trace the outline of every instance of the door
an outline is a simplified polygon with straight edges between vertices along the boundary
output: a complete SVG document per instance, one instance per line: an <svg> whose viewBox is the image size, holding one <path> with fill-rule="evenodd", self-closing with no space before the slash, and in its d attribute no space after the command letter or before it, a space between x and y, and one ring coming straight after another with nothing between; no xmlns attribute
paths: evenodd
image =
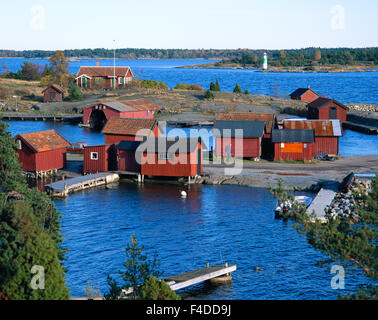
<svg viewBox="0 0 378 320"><path fill-rule="evenodd" d="M329 119L337 119L337 107L331 106L329 110Z"/></svg>
<svg viewBox="0 0 378 320"><path fill-rule="evenodd" d="M56 92L50 92L50 101L55 101L56 96Z"/></svg>
<svg viewBox="0 0 378 320"><path fill-rule="evenodd" d="M83 76L81 81L82 83L82 87L86 88L84 87L86 87L86 83L87 79L84 77Z"/></svg>
<svg viewBox="0 0 378 320"><path fill-rule="evenodd" d="M198 154L197 169L197 174L200 175L202 174L201 165L202 167L201 155L202 157L202 151L199 147L198 149Z"/></svg>

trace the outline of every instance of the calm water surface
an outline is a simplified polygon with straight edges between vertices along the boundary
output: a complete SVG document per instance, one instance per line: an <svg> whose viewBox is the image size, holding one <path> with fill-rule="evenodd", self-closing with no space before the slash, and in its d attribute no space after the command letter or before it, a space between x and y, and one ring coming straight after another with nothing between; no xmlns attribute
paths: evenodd
<svg viewBox="0 0 378 320"><path fill-rule="evenodd" d="M63 214L62 223L64 238L64 245L69 248L65 265L68 270L66 279L73 296L80 296L84 294L84 289L89 281L103 292L107 292L106 276L109 274L119 279L118 272L125 260L125 248L133 232L150 256L156 251L159 255L164 276L185 272L194 269L204 267L207 262L211 264L229 263L236 264L238 269L233 275L233 283L214 287L202 284L180 291L185 298L202 299L335 299L338 295L354 290L356 286L367 281L358 271L346 275L346 291L336 291L331 289L330 282L333 275L330 271L331 267L322 268L315 266L316 262L325 257L308 245L304 236L299 234L290 222L274 219L273 210L276 202L267 190L232 186L204 186L192 187L188 190L188 198L183 199L179 197L180 186L159 184L146 184L141 187L133 184L121 183L119 187L114 189L98 189L75 194L63 201L56 201L57 208ZM265 270L261 272L254 271L256 266Z"/></svg>

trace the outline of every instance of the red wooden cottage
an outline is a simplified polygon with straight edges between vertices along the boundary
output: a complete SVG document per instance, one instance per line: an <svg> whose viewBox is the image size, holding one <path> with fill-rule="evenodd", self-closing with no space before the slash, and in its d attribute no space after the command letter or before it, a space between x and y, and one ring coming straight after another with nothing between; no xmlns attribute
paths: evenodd
<svg viewBox="0 0 378 320"><path fill-rule="evenodd" d="M216 155L222 157L226 157L230 156L234 157L251 158L260 158L262 153L261 148L261 144L264 133L265 122L261 121L231 121L217 120L214 127L213 134L216 140L215 144L216 146Z"/></svg>
<svg viewBox="0 0 378 320"><path fill-rule="evenodd" d="M338 155L339 151L339 139L342 135L342 131L341 124L339 120L284 120L284 129L305 129L314 130L315 134L315 143L313 149L313 156L326 154L331 155Z"/></svg>
<svg viewBox="0 0 378 320"><path fill-rule="evenodd" d="M85 174L90 173L95 173L111 171L117 171L117 151L114 144L108 145L86 146L84 148L84 166L83 170Z"/></svg>
<svg viewBox="0 0 378 320"><path fill-rule="evenodd" d="M76 75L76 82L79 87L86 88L97 88L95 87L104 88L125 87L128 82L132 81L134 76L130 68L131 67L112 67L93 66L89 67L81 67Z"/></svg>
<svg viewBox="0 0 378 320"><path fill-rule="evenodd" d="M319 98L319 95L309 87L307 88L299 88L297 89L289 95L291 99L296 100L298 100L306 102L311 102Z"/></svg>
<svg viewBox="0 0 378 320"><path fill-rule="evenodd" d="M217 121L221 120L230 121L265 121L264 133L261 144L261 156L264 158L272 158L274 154L274 147L271 141L271 133L272 129L276 127L277 122L275 114L266 114L244 113L218 113L216 119Z"/></svg>
<svg viewBox="0 0 378 320"><path fill-rule="evenodd" d="M83 111L83 123L87 125L89 124L92 128L102 128L108 119L113 118L113 117L134 118L153 119L155 112L163 109L147 100L143 99L138 99L136 100L115 101L109 102L102 102L86 107Z"/></svg>
<svg viewBox="0 0 378 320"><path fill-rule="evenodd" d="M275 151L274 160L311 160L312 158L314 145L315 141L315 137L314 130L296 130L298 129L290 130L280 130L276 129L272 131L272 141L275 146Z"/></svg>
<svg viewBox="0 0 378 320"><path fill-rule="evenodd" d="M318 119L322 120L327 119L337 119L341 121L341 124L347 120L347 107L342 104L336 100L324 97L320 97L307 105L308 113L307 119Z"/></svg>
<svg viewBox="0 0 378 320"><path fill-rule="evenodd" d="M143 141L137 151L140 155L141 159L141 175L146 176L177 177L191 177L202 174L203 170L203 155L202 150L206 147L200 138L171 138L161 137L159 138L148 138Z"/></svg>
<svg viewBox="0 0 378 320"><path fill-rule="evenodd" d="M111 118L106 124L102 131L103 134L105 134L105 144L117 144L123 140L132 141L142 141L146 137L152 136L159 137L161 134L161 129L159 128L157 120L151 119L145 119L123 118Z"/></svg>
<svg viewBox="0 0 378 320"><path fill-rule="evenodd" d="M44 95L44 101L45 103L52 102L62 102L64 98L64 93L65 93L64 89L59 86L55 84L53 84L49 86L44 90L42 92Z"/></svg>
<svg viewBox="0 0 378 320"><path fill-rule="evenodd" d="M65 167L66 157L66 149L70 147L70 143L58 133L54 129L45 131L21 134L17 135L15 138L17 149L19 163L21 163L22 170L39 174L41 174Z"/></svg>

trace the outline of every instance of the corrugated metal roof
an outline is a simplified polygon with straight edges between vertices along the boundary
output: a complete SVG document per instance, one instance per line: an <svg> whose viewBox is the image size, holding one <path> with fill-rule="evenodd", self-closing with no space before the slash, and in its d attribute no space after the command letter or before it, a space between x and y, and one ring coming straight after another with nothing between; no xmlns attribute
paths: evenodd
<svg viewBox="0 0 378 320"><path fill-rule="evenodd" d="M285 142L288 143L311 143L315 142L315 137L314 130L307 130L295 129L289 130L291 129L286 129L280 130L276 129L272 131L272 142L275 143Z"/></svg>
<svg viewBox="0 0 378 320"><path fill-rule="evenodd" d="M229 121L264 121L265 123L265 132L267 133L271 133L275 119L275 114L267 114L245 113L218 113L216 117L216 121L224 120Z"/></svg>
<svg viewBox="0 0 378 320"><path fill-rule="evenodd" d="M71 145L69 142L53 129L51 130L37 132L27 133L16 136L16 140L19 137L30 147L36 152L41 152L55 150L70 147Z"/></svg>
<svg viewBox="0 0 378 320"><path fill-rule="evenodd" d="M315 130L315 137L325 137L342 136L341 128L341 124L339 120L309 120L293 119L291 120L284 120L284 129L307 129L311 130L311 129Z"/></svg>
<svg viewBox="0 0 378 320"><path fill-rule="evenodd" d="M110 118L107 122L105 126L102 131L103 134L129 135L149 136L154 128L157 124L157 121L153 119L146 119L124 118Z"/></svg>
<svg viewBox="0 0 378 320"><path fill-rule="evenodd" d="M213 134L216 136L225 136L236 137L253 138L262 137L264 133L265 122L261 121L231 121L217 120L214 127Z"/></svg>
<svg viewBox="0 0 378 320"><path fill-rule="evenodd" d="M143 99L137 99L135 100L121 100L105 102L101 102L94 105L87 107L91 108L98 105L101 105L109 107L120 112L135 111L145 111L143 110L152 111L160 110L163 108L147 100Z"/></svg>

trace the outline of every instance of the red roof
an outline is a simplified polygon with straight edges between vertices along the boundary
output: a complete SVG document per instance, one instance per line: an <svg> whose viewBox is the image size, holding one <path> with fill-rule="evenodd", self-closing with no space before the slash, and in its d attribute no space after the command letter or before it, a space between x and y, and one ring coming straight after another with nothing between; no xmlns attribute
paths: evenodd
<svg viewBox="0 0 378 320"><path fill-rule="evenodd" d="M138 133L138 136L149 136L151 132L157 124L157 121L153 119L145 119L123 118L110 118L106 124L102 131L103 134L128 135L136 136Z"/></svg>
<svg viewBox="0 0 378 320"><path fill-rule="evenodd" d="M341 136L342 134L340 120L284 120L284 129L314 129L316 137L326 137Z"/></svg>
<svg viewBox="0 0 378 320"><path fill-rule="evenodd" d="M136 100L126 100L122 101L116 100L118 101L103 102L97 103L86 108L87 109L89 109L100 105L109 107L120 112L133 111L145 111L143 110L152 111L160 110L163 108L159 106L150 102L150 101L143 99L138 99Z"/></svg>
<svg viewBox="0 0 378 320"><path fill-rule="evenodd" d="M79 76L85 75L89 77L113 77L114 75L114 67L105 67L95 66L93 67L80 67L80 68L76 76L77 77L81 77ZM130 73L132 74L130 67L116 67L115 70L115 75L118 77L126 77L126 76L130 69Z"/></svg>
<svg viewBox="0 0 378 320"><path fill-rule="evenodd" d="M265 129L266 133L271 133L271 132L275 118L275 114L266 114L244 113L218 113L216 117L216 120L237 121L264 121L265 123Z"/></svg>
<svg viewBox="0 0 378 320"><path fill-rule="evenodd" d="M34 152L41 152L55 150L70 147L71 145L67 140L54 130L50 130L30 133L21 134L16 136L15 139L21 138Z"/></svg>

